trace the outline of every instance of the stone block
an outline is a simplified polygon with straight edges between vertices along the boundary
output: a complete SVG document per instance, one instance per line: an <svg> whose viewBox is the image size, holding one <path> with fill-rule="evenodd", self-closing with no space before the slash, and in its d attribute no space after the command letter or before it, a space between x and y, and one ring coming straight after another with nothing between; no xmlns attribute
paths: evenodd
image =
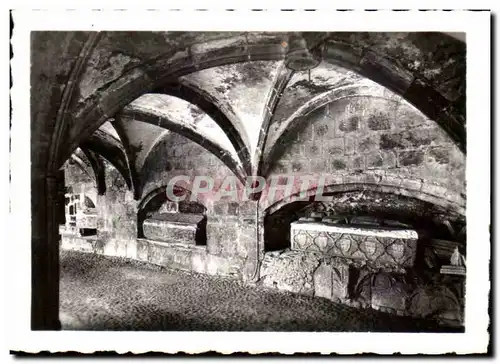
<svg viewBox="0 0 500 364"><path fill-rule="evenodd" d="M422 146L426 146L430 145L432 141L436 139L435 133L432 133L432 130L423 128L415 129L414 130L405 132L404 135L405 139L410 143L411 147L418 148Z"/></svg>
<svg viewBox="0 0 500 364"><path fill-rule="evenodd" d="M379 136L375 135L369 135L369 136L362 138L358 143L358 151L362 153L368 153L379 150L379 142L380 144Z"/></svg>
<svg viewBox="0 0 500 364"><path fill-rule="evenodd" d="M328 133L329 129L329 125L325 124L320 124L322 125L318 125L314 128L316 136L317 137L321 138L323 137Z"/></svg>
<svg viewBox="0 0 500 364"><path fill-rule="evenodd" d="M350 270L349 289L349 293L350 299L345 303L349 303L352 306L366 308L371 307L372 285L373 276L373 272L365 267L357 268L353 266Z"/></svg>
<svg viewBox="0 0 500 364"><path fill-rule="evenodd" d="M234 216L238 216L239 214L239 206L238 202L228 202L228 204L227 211L228 215Z"/></svg>
<svg viewBox="0 0 500 364"><path fill-rule="evenodd" d="M365 182L371 184L378 184L380 183L382 179L382 175L380 170L368 170L363 174Z"/></svg>
<svg viewBox="0 0 500 364"><path fill-rule="evenodd" d="M400 133L396 133L398 134L382 134L380 137L379 147L383 150L404 149L408 146L406 144L402 134Z"/></svg>
<svg viewBox="0 0 500 364"><path fill-rule="evenodd" d="M299 154L303 157L316 157L323 154L322 153L323 149L321 144L308 144L308 145L303 147L305 147L304 153Z"/></svg>
<svg viewBox="0 0 500 364"><path fill-rule="evenodd" d="M227 213L228 206L227 202L223 201L215 201L213 205L213 211L215 215L226 215Z"/></svg>
<svg viewBox="0 0 500 364"><path fill-rule="evenodd" d="M410 190L416 191L420 191L420 190L422 187L422 182L421 180L407 179L403 179L401 182L400 187L403 188Z"/></svg>
<svg viewBox="0 0 500 364"><path fill-rule="evenodd" d="M366 159L366 165L368 169L394 168L396 165L396 158L394 152L378 152L380 153L374 152L376 153L371 153L367 154Z"/></svg>
<svg viewBox="0 0 500 364"><path fill-rule="evenodd" d="M362 69L362 73L375 80L382 79L391 86L389 88L397 90L400 93L404 93L411 84L414 78L413 74L405 68L401 67L397 64L386 59L371 51L365 51L360 62Z"/></svg>
<svg viewBox="0 0 500 364"><path fill-rule="evenodd" d="M407 314L411 316L421 318L430 318L442 320L448 323L452 323L463 324L464 313L463 300L459 297L451 290L445 286L420 286L412 293L408 306Z"/></svg>
<svg viewBox="0 0 500 364"><path fill-rule="evenodd" d="M229 256L229 257L237 255L238 235L238 226L236 222L228 223L219 226L219 230L217 234L217 239L219 240L220 250L219 254L223 256ZM213 236L210 240L213 241Z"/></svg>
<svg viewBox="0 0 500 364"><path fill-rule="evenodd" d="M364 174L362 173L351 173L343 176L343 183L364 183L366 178Z"/></svg>
<svg viewBox="0 0 500 364"><path fill-rule="evenodd" d="M241 270L243 266L243 261L235 259L207 254L206 257L206 273L212 275L226 276L230 277L241 278Z"/></svg>
<svg viewBox="0 0 500 364"><path fill-rule="evenodd" d="M143 261L148 261L149 251L149 243L146 241L142 239L137 239L137 259Z"/></svg>
<svg viewBox="0 0 500 364"><path fill-rule="evenodd" d="M236 243L236 252L239 257L245 258L249 256L249 252L253 250L257 250L257 232L255 226L245 227L245 224L240 224L240 228L238 231L238 238L235 243Z"/></svg>
<svg viewBox="0 0 500 364"><path fill-rule="evenodd" d="M303 168L303 163L297 161L293 161L292 164L292 172L301 172Z"/></svg>
<svg viewBox="0 0 500 364"><path fill-rule="evenodd" d="M138 251L137 239L131 239L126 241L126 253L125 257L129 259L137 259Z"/></svg>
<svg viewBox="0 0 500 364"><path fill-rule="evenodd" d="M329 265L322 263L316 270L313 277L314 281L314 290L315 296L322 297L328 299L332 299L332 269L331 265Z"/></svg>
<svg viewBox="0 0 500 364"><path fill-rule="evenodd" d="M105 242L103 249L103 254L108 256L121 257L126 257L127 251L127 249L126 242L120 239L113 238Z"/></svg>
<svg viewBox="0 0 500 364"><path fill-rule="evenodd" d="M257 201L241 201L239 205L239 215L242 216L254 216L256 215L257 207Z"/></svg>
<svg viewBox="0 0 500 364"><path fill-rule="evenodd" d="M400 175L394 174L385 173L382 177L381 184L387 185L395 187L399 187L401 184L403 179L402 178Z"/></svg>
<svg viewBox="0 0 500 364"><path fill-rule="evenodd" d="M355 153L356 153L357 148L356 147L357 141L354 137L350 137L346 136L345 138L344 136L344 149L345 155L351 155Z"/></svg>
<svg viewBox="0 0 500 364"><path fill-rule="evenodd" d="M206 273L206 267L207 255L206 251L192 251L191 256L191 267L194 272L201 273L203 274Z"/></svg>
<svg viewBox="0 0 500 364"><path fill-rule="evenodd" d="M386 150L401 149L417 149L423 146L431 145L436 138L438 138L437 134L431 132L431 129L416 129L409 131L405 131L397 133L385 133L380 136L380 149Z"/></svg>
<svg viewBox="0 0 500 364"><path fill-rule="evenodd" d="M331 160L331 169L334 170L344 170L347 168L347 164L346 161L340 158L336 158Z"/></svg>
<svg viewBox="0 0 500 364"><path fill-rule="evenodd" d="M368 154L366 157L366 165L368 169L372 169L381 168L384 166L384 160L381 154L377 153L371 153L373 154Z"/></svg>
<svg viewBox="0 0 500 364"><path fill-rule="evenodd" d="M222 251L222 244L221 246L222 239L222 235L223 225L216 223L214 223L209 220L207 223L207 253L215 255L220 255Z"/></svg>
<svg viewBox="0 0 500 364"><path fill-rule="evenodd" d="M94 243L97 239L82 238L75 235L67 234L62 234L61 237L61 248L65 250L72 250L77 251L94 253L95 251L93 242Z"/></svg>
<svg viewBox="0 0 500 364"><path fill-rule="evenodd" d="M450 194L447 188L436 184L425 183L422 185L421 192L440 197L444 197L448 198Z"/></svg>
<svg viewBox="0 0 500 364"><path fill-rule="evenodd" d="M353 170L354 171L361 171L365 170L366 166L366 157L363 155L356 155L349 157L349 169Z"/></svg>

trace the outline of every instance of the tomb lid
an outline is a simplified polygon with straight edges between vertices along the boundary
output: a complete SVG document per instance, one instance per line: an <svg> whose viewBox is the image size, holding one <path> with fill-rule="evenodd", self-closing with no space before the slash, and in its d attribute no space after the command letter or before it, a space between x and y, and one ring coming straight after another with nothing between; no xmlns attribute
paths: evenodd
<svg viewBox="0 0 500 364"><path fill-rule="evenodd" d="M157 213L152 216L147 220L153 220L162 221L180 224L197 224L201 222L204 218L204 216L199 214L183 213Z"/></svg>

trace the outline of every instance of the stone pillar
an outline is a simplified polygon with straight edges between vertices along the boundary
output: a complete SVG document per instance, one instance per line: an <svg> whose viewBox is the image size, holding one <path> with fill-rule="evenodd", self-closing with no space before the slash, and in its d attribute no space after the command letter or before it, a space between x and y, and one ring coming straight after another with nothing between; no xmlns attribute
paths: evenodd
<svg viewBox="0 0 500 364"><path fill-rule="evenodd" d="M60 330L59 313L59 253L58 208L64 208L64 203L61 207L58 201L58 179L54 176L42 176L32 177L31 186L32 193L31 197L32 217L32 291L31 326L32 330Z"/></svg>

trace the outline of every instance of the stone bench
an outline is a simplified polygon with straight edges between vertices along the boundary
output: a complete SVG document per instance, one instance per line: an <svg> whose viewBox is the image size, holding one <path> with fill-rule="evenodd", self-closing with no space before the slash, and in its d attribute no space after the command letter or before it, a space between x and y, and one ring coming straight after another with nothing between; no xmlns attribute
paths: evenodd
<svg viewBox="0 0 500 364"><path fill-rule="evenodd" d="M181 213L160 213L144 220L143 225L143 229L144 237L150 240L154 240L169 243L178 243L196 245L206 245L206 220L205 216L197 214Z"/></svg>
<svg viewBox="0 0 500 364"><path fill-rule="evenodd" d="M352 260L361 260L368 261L374 265L381 266L412 267L415 260L418 236L415 230L408 229L380 227L369 227L349 225L329 224L321 222L299 221L291 223L291 250L315 252L334 257L341 257Z"/></svg>

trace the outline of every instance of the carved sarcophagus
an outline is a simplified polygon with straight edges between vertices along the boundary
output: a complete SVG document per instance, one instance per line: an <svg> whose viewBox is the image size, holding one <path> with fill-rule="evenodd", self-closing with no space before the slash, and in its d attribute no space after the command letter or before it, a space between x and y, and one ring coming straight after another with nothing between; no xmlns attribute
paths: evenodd
<svg viewBox="0 0 500 364"><path fill-rule="evenodd" d="M144 220L143 227L144 237L148 239L170 243L180 243L196 245L204 245L206 242L206 220L203 215L179 213L161 213Z"/></svg>
<svg viewBox="0 0 500 364"><path fill-rule="evenodd" d="M349 259L368 261L377 265L384 266L408 267L413 265L416 257L416 248L418 237L416 231L409 229L378 227L362 227L347 225L328 224L316 222L299 221L291 224L291 249L297 250L321 253L326 255L342 257Z"/></svg>

